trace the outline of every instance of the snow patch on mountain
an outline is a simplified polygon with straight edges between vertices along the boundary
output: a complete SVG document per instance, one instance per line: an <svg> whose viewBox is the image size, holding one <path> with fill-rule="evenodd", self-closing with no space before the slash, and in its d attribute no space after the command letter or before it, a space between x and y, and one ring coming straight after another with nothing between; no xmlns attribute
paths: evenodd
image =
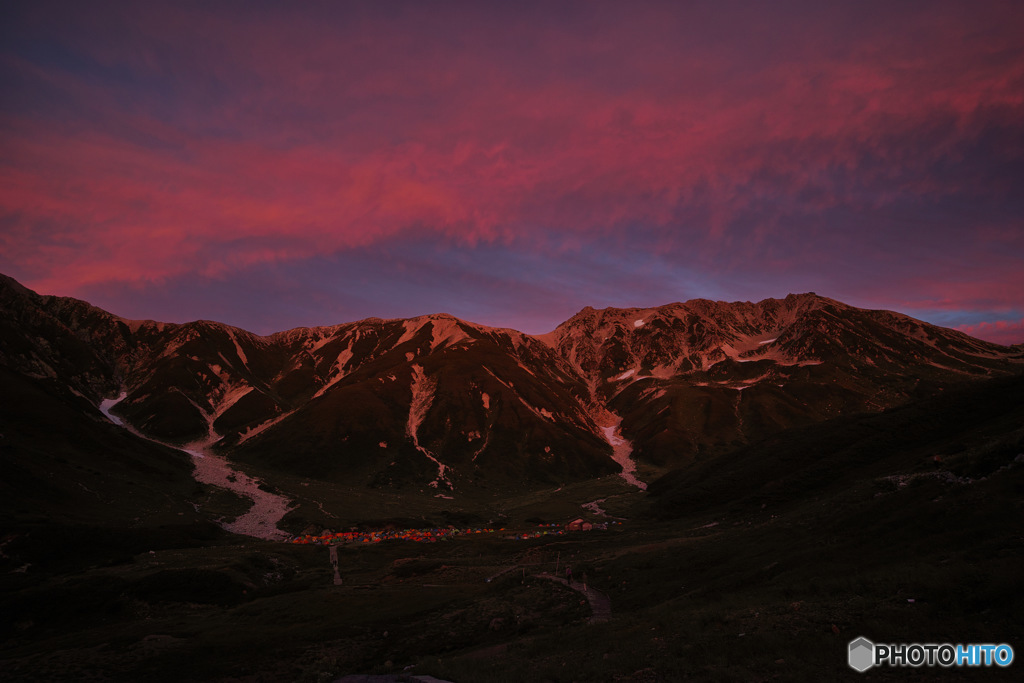
<svg viewBox="0 0 1024 683"><path fill-rule="evenodd" d="M407 424L407 434L418 445L417 432L433 399L433 393L437 382L432 378L427 378L422 366L414 364L412 368L412 379L410 388L412 396Z"/></svg>
<svg viewBox="0 0 1024 683"><path fill-rule="evenodd" d="M246 383L239 383L227 389L216 406L212 416L212 420L216 420L242 398L252 392L254 388Z"/></svg>
<svg viewBox="0 0 1024 683"><path fill-rule="evenodd" d="M438 477L428 485L436 488L443 482L450 489L454 488L446 473L449 468L418 442L418 430L424 419L433 400L436 386L436 380L426 376L422 366L413 364L412 368L413 374L410 388L412 395L406 433L411 439L416 449L438 466Z"/></svg>
<svg viewBox="0 0 1024 683"><path fill-rule="evenodd" d="M225 529L233 533L251 536L268 540L283 540L289 536L276 526L292 507L291 500L260 488L260 480L235 469L230 466L225 458L208 452L204 446L192 445L191 447L180 449L192 456L195 469L192 476L199 482L227 489L252 500L253 504L248 511L231 522L220 524Z"/></svg>
<svg viewBox="0 0 1024 683"><path fill-rule="evenodd" d="M403 321L403 333L399 339L397 345L413 340L427 324L431 325L430 351L432 352L440 348L454 344L461 341L467 341L471 342L475 340L467 334L457 318L444 314L421 316Z"/></svg>
<svg viewBox="0 0 1024 683"><path fill-rule="evenodd" d="M292 410L283 413L262 423L248 428L239 434L238 446L242 444L277 424L296 412L296 410Z"/></svg>
<svg viewBox="0 0 1024 683"><path fill-rule="evenodd" d="M244 366L248 366L248 360L245 353L242 349L234 332L231 328L225 328L234 345L237 354L243 365Z"/></svg>
<svg viewBox="0 0 1024 683"><path fill-rule="evenodd" d="M477 457L483 453L488 447L491 433L491 430L487 430L484 434L484 440L480 447L475 451L471 458L471 461L476 461ZM479 431L477 434L478 438L480 437Z"/></svg>
<svg viewBox="0 0 1024 683"><path fill-rule="evenodd" d="M248 511L231 522L220 525L229 532L270 540L283 540L289 536L276 526L293 505L289 499L262 489L259 480L233 468L224 457L209 452L208 448L216 437L209 414L203 413L208 418L210 437L182 448L178 448L146 436L109 412L112 408L127 397L127 392L123 391L117 398L102 399L98 408L113 422L142 439L181 451L191 456L194 467L192 475L198 482L227 489L253 501L253 505ZM232 402L248 391L241 392L237 389L231 393Z"/></svg>
<svg viewBox="0 0 1024 683"><path fill-rule="evenodd" d="M124 426L123 420L110 412L112 408L126 398L128 392L122 391L117 397L113 398L103 399L98 406L99 410L114 424L120 426Z"/></svg>
<svg viewBox="0 0 1024 683"><path fill-rule="evenodd" d="M399 346L407 342L412 340L422 327L422 324L418 318L406 320L402 322L403 329L403 333L395 344Z"/></svg>
<svg viewBox="0 0 1024 683"><path fill-rule="evenodd" d="M347 348L340 353L329 375L328 381L314 394L313 399L321 396L332 387L347 376L346 367L349 362L353 357L352 346L355 340L351 339Z"/></svg>
<svg viewBox="0 0 1024 683"><path fill-rule="evenodd" d="M485 366L484 369L497 381L507 388L520 402L526 408L535 415L550 420L554 420L554 414L550 411L544 408L535 407L525 400L521 394L515 390L514 386L511 382L507 382L498 377L491 369Z"/></svg>
<svg viewBox="0 0 1024 683"><path fill-rule="evenodd" d="M626 482L642 490L646 490L647 484L639 480L636 476L636 464L632 457L632 443L621 436L619 429L621 417L616 422L610 425L600 427L605 439L613 449L613 458L622 468L620 475Z"/></svg>
<svg viewBox="0 0 1024 683"><path fill-rule="evenodd" d="M334 328L317 328L314 336L307 340L305 344L306 348L311 352L317 351L333 341L337 338L338 329Z"/></svg>
<svg viewBox="0 0 1024 683"><path fill-rule="evenodd" d="M773 330L766 333L752 334L739 334L728 344L721 345L720 349L727 357L742 362L746 360L755 360L760 358L752 358L752 354L759 354L765 351L764 347L778 340L779 330Z"/></svg>
<svg viewBox="0 0 1024 683"><path fill-rule="evenodd" d="M432 319L432 326L431 352L444 346L448 346L461 341L474 341L464 330L457 319L448 317Z"/></svg>

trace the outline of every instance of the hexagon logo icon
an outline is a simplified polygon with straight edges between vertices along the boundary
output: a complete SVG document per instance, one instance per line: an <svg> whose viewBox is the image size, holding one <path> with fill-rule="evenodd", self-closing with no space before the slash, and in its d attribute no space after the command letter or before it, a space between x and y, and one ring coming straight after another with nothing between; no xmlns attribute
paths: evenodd
<svg viewBox="0 0 1024 683"><path fill-rule="evenodd" d="M874 644L862 636L849 643L848 662L850 667L859 672L863 672L872 667L874 663Z"/></svg>

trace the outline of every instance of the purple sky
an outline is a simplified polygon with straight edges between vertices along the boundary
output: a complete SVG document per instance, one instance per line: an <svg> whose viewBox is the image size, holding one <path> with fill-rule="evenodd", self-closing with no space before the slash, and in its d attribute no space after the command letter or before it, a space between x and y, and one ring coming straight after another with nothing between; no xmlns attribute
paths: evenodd
<svg viewBox="0 0 1024 683"><path fill-rule="evenodd" d="M439 312L534 333L546 332L584 306L651 306L698 297L748 301L810 290L857 306L893 309L1001 343L1024 342L1024 6L1022 2L534 2L195 2L35 2L5 2L0 10L0 270L39 292L80 297L122 316L175 321L215 319L262 333L299 326Z"/></svg>

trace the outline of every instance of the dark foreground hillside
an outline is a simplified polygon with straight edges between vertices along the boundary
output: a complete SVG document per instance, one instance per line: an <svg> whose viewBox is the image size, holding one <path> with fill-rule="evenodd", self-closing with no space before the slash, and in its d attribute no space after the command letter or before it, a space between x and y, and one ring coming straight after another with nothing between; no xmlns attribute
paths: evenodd
<svg viewBox="0 0 1024 683"><path fill-rule="evenodd" d="M846 664L846 643L861 635L877 642L1007 643L1024 652L1021 586L1024 528L1024 383L1006 379L972 386L879 415L845 418L765 441L662 479L646 495L627 488L615 477L498 500L480 500L458 514L520 530L582 514L581 503L604 498L601 508L624 521L607 529L510 541L507 533L473 534L429 545L397 541L339 548L341 585L334 585L327 549L156 525L141 530L55 527L51 538L44 524L5 530L0 567L0 669L5 680L327 681L351 673L417 673L454 681L673 681L857 680ZM1021 662L1007 669L875 669L865 675L876 680L1018 680ZM591 607L584 595L539 574L565 575L565 566L610 599L611 619L591 624ZM405 514L425 525L446 523L443 515L410 498ZM377 516L367 526L387 524Z"/></svg>

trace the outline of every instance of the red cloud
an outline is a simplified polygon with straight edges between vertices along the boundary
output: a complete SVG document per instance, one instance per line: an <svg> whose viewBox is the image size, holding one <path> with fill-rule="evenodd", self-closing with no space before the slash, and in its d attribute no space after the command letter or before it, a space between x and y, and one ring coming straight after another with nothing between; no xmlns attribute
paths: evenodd
<svg viewBox="0 0 1024 683"><path fill-rule="evenodd" d="M961 325L955 328L972 336L989 341L1005 345L1018 344L1024 343L1024 318L1015 322L1009 321L983 322L972 325Z"/></svg>
<svg viewBox="0 0 1024 683"><path fill-rule="evenodd" d="M885 22L868 10L825 10L812 3L725 13L650 5L634 13L614 4L573 5L561 18L544 9L402 7L384 16L367 7L321 7L319 19L278 8L247 13L131 4L103 16L83 7L63 23L43 20L28 27L80 57L83 69L9 56L3 65L65 105L61 115L35 116L27 95L0 115L4 138L0 177L3 253L37 289L71 293L84 284L106 281L158 281L192 272L220 276L259 262L290 261L414 235L464 243L585 244L589 237L644 232L658 248L706 263L757 261L769 243L791 263L877 257L881 248L828 249L813 219L835 209L863 214L866 224L900 203L927 207L948 197L1005 202L1014 182L960 165L991 131L1010 133L987 150L994 168L1020 157L1024 72L1020 43L1024 16L997 3L964 10L955 3L931 5L925 13L891 8ZM967 214L965 231L983 222ZM996 222L1011 233L1019 222ZM1020 254L1019 232L1008 243ZM951 253L970 240L958 237Z"/></svg>

